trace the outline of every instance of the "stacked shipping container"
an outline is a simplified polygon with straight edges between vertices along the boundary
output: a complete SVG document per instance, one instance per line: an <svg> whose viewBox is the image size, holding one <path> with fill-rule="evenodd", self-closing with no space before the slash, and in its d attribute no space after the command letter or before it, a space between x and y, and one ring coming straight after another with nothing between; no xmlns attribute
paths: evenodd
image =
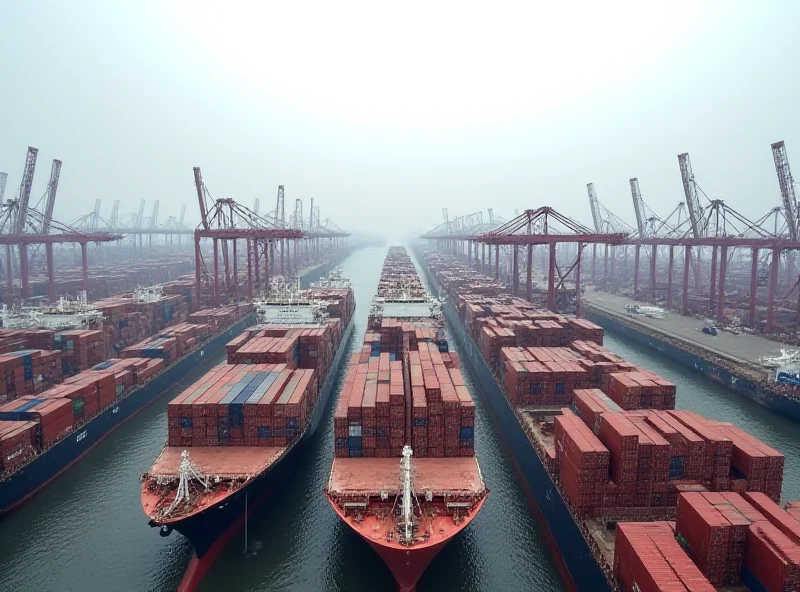
<svg viewBox="0 0 800 592"><path fill-rule="evenodd" d="M777 506L782 485L784 460L783 455L729 423L710 421L687 411L675 411L675 385L629 363L602 347L602 331L578 322L583 335L570 341L569 322L504 293L503 287L468 268L432 254L427 263L453 301L464 324L522 418L524 406L563 403L567 408L555 412L554 445L548 445L545 426L527 432L579 518L596 516L619 522L615 562L616 579L624 590L713 590L713 586L738 585L741 578L753 589L781 592L800 589L800 523L794 518L800 511L791 503L787 512ZM542 321L554 322L561 328L563 340L550 334L551 343L570 347L578 359L556 348L545 348L551 358L576 364L585 370L587 379L558 399L539 397L543 376L534 342L542 340ZM650 519L677 514L677 527L671 523L635 523L623 521L632 517ZM700 575L675 538L676 528L691 557L709 578Z"/></svg>
<svg viewBox="0 0 800 592"><path fill-rule="evenodd" d="M184 323L167 329L161 334L150 339L140 349L144 357L133 357L129 351L124 359L115 358L97 363L54 386L54 382L61 382L62 358L66 356L73 368L77 359L82 366L96 357L98 338L105 334L101 331L70 331L28 330L19 332L25 342L37 339L53 339L65 349L52 351L24 350L0 356L0 367L6 369L6 397L10 392L23 393L21 397L0 407L0 473L11 472L117 402L135 388L145 384L167 366L212 335L210 327ZM252 311L252 304L236 307L231 317L238 319ZM164 355L164 343L175 343L174 355ZM12 384L16 391L7 390Z"/></svg>
<svg viewBox="0 0 800 592"><path fill-rule="evenodd" d="M0 372L3 376L0 386L0 401L11 400L23 395L31 395L41 392L62 381L61 351L33 350L22 350L0 355Z"/></svg>
<svg viewBox="0 0 800 592"><path fill-rule="evenodd" d="M316 401L318 383L315 369L289 369L286 364L237 364L217 366L168 404L168 446L285 446L290 444L304 432Z"/></svg>
<svg viewBox="0 0 800 592"><path fill-rule="evenodd" d="M426 309L427 317L396 318L372 314L361 351L353 355L334 414L335 452L336 457L400 457L404 445L411 445L415 457L474 457L474 405L459 368L460 364L457 354L446 351L447 345L442 329L442 321ZM385 260L377 292L379 297L394 301L427 302L428 298L407 252L401 247L391 247Z"/></svg>

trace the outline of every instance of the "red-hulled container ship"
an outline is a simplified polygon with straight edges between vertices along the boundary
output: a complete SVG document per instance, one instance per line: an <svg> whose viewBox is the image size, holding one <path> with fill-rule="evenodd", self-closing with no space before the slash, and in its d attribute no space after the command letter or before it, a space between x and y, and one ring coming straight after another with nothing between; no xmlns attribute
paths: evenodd
<svg viewBox="0 0 800 592"><path fill-rule="evenodd" d="M391 570L401 591L413 590L420 576L442 548L471 523L486 501L488 493L474 451L474 405L460 373L458 355L447 351L440 306L425 293L411 259L403 247L391 247L384 262L377 298L373 301L363 347L352 357L335 412L335 456L325 494L339 517L371 546Z"/></svg>
<svg viewBox="0 0 800 592"><path fill-rule="evenodd" d="M431 252L422 260L432 285L446 297L442 308L498 425L537 514L546 529L553 554L569 589L618 591L783 592L800 590L800 523L797 502L790 502L785 511L780 505L785 456L732 424L710 420L688 411L676 410L676 385L621 358L603 346L603 328L582 319L566 317L508 293L504 285L447 256Z"/></svg>
<svg viewBox="0 0 800 592"><path fill-rule="evenodd" d="M228 362L212 369L168 404L168 440L157 460L142 479L141 501L151 526L158 527L163 537L175 529L190 540L195 553L180 589L193 588L249 514L262 503L270 483L280 481L275 476L281 462L315 432L336 379L352 329L355 300L349 281L337 274L303 292L296 283L272 282L271 297L255 302L259 322L227 344Z"/></svg>

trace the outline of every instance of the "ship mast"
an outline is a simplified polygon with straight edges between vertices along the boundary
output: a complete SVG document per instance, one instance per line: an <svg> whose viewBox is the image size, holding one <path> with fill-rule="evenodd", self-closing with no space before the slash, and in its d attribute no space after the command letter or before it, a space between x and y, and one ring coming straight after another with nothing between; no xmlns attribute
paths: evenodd
<svg viewBox="0 0 800 592"><path fill-rule="evenodd" d="M406 544L410 542L412 535L413 519L411 481L411 457L413 453L411 446L405 445L402 450L401 467L401 474L403 491L402 508L402 517Z"/></svg>

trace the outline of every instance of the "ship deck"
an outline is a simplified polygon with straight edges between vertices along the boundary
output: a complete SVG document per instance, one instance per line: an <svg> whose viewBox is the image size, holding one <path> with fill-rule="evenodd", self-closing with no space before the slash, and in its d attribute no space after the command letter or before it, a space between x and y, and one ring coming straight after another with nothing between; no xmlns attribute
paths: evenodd
<svg viewBox="0 0 800 592"><path fill-rule="evenodd" d="M704 324L702 319L672 312L662 319L625 314L625 305L635 303L631 298L603 292L587 290L583 298L585 303L601 312L609 313L622 318L632 325L640 325L669 337L683 341L695 348L701 347L712 354L728 358L735 362L752 364L760 368L758 357L779 355L781 347L788 347L779 342L773 341L760 336L741 333L736 335L720 330L716 336L704 334L697 329Z"/></svg>
<svg viewBox="0 0 800 592"><path fill-rule="evenodd" d="M220 446L174 447L166 446L149 472L150 477L176 477L181 460L181 455L184 450L189 450L189 460L196 465L200 472L205 475L225 478L246 477L260 472L274 462L284 451L286 447L254 446Z"/></svg>
<svg viewBox="0 0 800 592"><path fill-rule="evenodd" d="M543 431L540 424L544 421L552 423L555 416L562 415L561 410L564 406L519 406L515 408L524 421L523 426L530 440L531 435L543 446L554 446L554 435L552 431Z"/></svg>
<svg viewBox="0 0 800 592"><path fill-rule="evenodd" d="M332 495L366 495L385 491L390 495L400 495L400 458L334 458L328 489ZM435 495L451 494L476 495L486 490L476 457L456 457L454 458L412 458L413 483L415 491L420 492L430 491Z"/></svg>

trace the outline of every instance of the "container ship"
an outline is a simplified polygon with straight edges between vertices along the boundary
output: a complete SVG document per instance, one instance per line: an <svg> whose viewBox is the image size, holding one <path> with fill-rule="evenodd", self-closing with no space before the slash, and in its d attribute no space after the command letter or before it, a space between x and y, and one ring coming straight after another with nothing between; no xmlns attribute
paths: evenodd
<svg viewBox="0 0 800 592"><path fill-rule="evenodd" d="M76 462L115 429L179 381L207 356L221 350L230 337L252 322L252 305L232 306L188 314L188 303L182 295L169 293L171 285L149 290L153 295L144 302L135 297L114 297L88 304L84 293L75 301L61 300L53 305L15 309L3 308L1 316L4 328L0 330L0 366L4 379L0 383L0 513L5 513L21 505Z"/></svg>
<svg viewBox="0 0 800 592"><path fill-rule="evenodd" d="M564 582L572 590L785 592L800 590L800 514L794 501L780 507L785 456L732 424L708 420L692 412L675 410L676 386L647 370L626 362L602 346L603 328L581 318L566 318L506 293L505 286L440 253L420 253L424 271L438 294L444 295L443 310L502 435L538 518L546 529L547 540Z"/></svg>
<svg viewBox="0 0 800 592"><path fill-rule="evenodd" d="M227 343L227 363L213 368L168 404L168 440L156 461L142 478L141 502L152 527L159 527L162 537L176 530L190 541L195 552L180 589L192 589L252 512L265 500L269 483L280 483L277 473L291 452L315 433L336 379L353 326L355 298L349 282L337 272L302 291L297 283L273 279L269 296L254 302L258 322Z"/></svg>
<svg viewBox="0 0 800 592"><path fill-rule="evenodd" d="M470 524L485 503L488 493L474 451L474 405L461 374L458 355L448 350L440 304L426 293L409 256L404 247L391 247L385 259L376 296L371 305L367 331L360 351L353 354L335 411L334 458L325 494L338 516L376 551L392 572L401 591L413 590L424 570L447 543Z"/></svg>

